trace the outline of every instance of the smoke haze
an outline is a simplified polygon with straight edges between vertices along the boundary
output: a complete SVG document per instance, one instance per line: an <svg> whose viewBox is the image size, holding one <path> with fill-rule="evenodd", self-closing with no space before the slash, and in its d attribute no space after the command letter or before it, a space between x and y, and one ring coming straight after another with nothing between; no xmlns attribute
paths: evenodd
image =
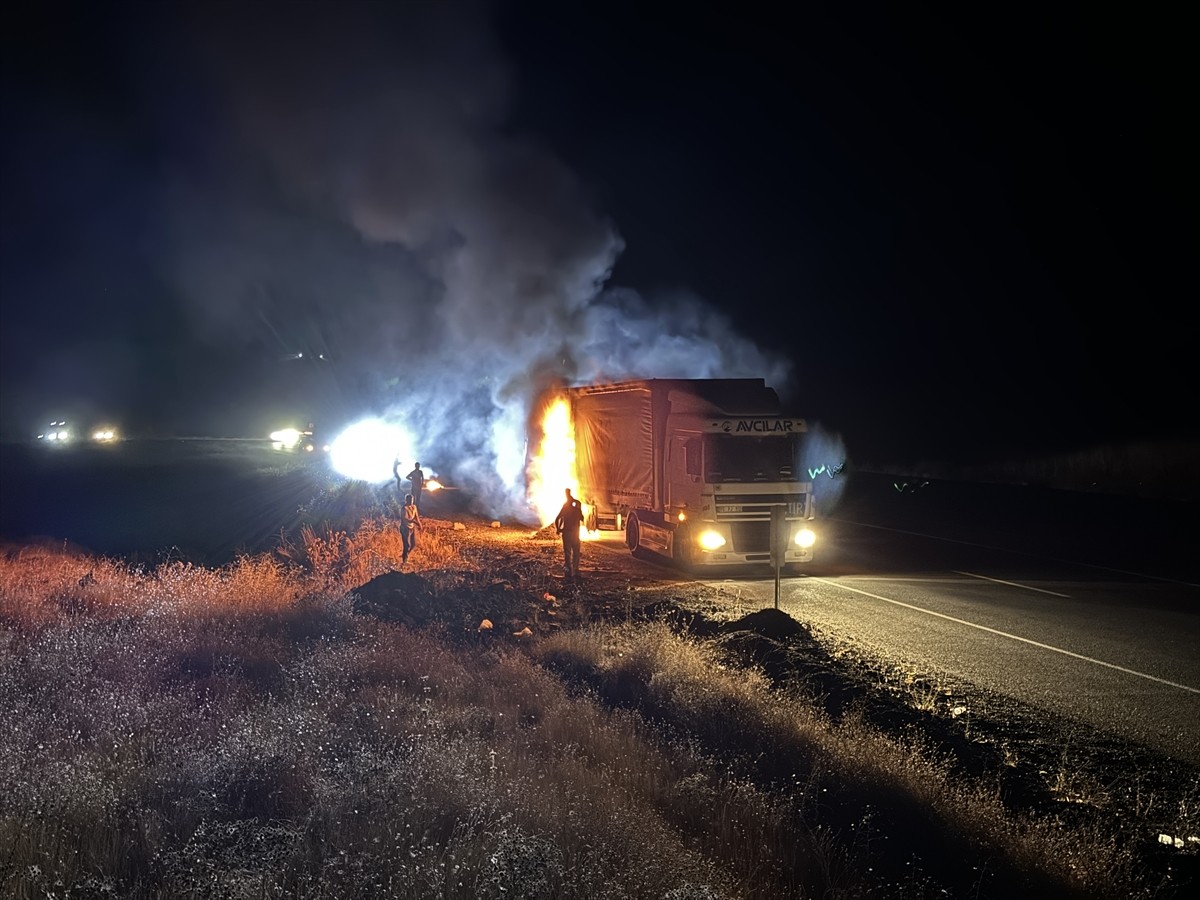
<svg viewBox="0 0 1200 900"><path fill-rule="evenodd" d="M181 92L196 99L187 129L165 124L166 141L183 144L163 182L165 280L187 299L191 325L210 340L254 348L283 365L297 353L313 364L302 389L327 416L372 415L404 423L417 437L419 458L435 469L448 469L494 515L523 508L524 427L530 400L542 384L636 377L761 377L782 389L790 371L732 332L726 318L686 291L651 298L608 282L624 244L616 224L604 218L575 174L545 146L508 125L509 101L520 86L490 30L486 4L300 4L244 8L220 5L193 8L176 43L161 46L155 64L174 72L181 58L190 62Z"/></svg>

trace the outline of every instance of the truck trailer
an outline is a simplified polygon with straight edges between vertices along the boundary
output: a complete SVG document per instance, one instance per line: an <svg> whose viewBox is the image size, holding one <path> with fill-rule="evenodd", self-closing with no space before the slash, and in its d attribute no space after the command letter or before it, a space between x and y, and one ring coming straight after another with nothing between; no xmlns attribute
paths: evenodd
<svg viewBox="0 0 1200 900"><path fill-rule="evenodd" d="M588 529L624 530L626 544L635 555L650 550L670 557L684 568L756 566L772 562L773 534L780 567L811 563L815 539L812 483L802 476L801 455L806 421L783 415L778 394L761 379L650 379L591 386L555 388L542 396L539 410L564 400L569 408L579 497L588 509Z"/></svg>

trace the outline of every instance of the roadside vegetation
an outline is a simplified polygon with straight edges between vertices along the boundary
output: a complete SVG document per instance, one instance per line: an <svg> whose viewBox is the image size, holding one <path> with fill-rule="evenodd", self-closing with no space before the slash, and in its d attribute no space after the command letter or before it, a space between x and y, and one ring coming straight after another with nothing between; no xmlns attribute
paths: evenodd
<svg viewBox="0 0 1200 900"><path fill-rule="evenodd" d="M1172 896L1177 883L1144 867L1136 850L1109 828L1013 809L989 778L967 779L918 733L890 736L853 713L832 719L817 698L780 684L755 667L734 665L720 643L695 636L662 607L635 614L628 594L553 596L543 590L541 557L555 555L552 537L532 534L518 553L442 522L432 524L403 572L399 536L387 516L367 516L354 529L304 524L272 553L243 557L220 569L169 560L150 568L44 547L10 547L0 560L0 890L5 897L696 898L1007 897L1019 894L1113 898Z"/></svg>

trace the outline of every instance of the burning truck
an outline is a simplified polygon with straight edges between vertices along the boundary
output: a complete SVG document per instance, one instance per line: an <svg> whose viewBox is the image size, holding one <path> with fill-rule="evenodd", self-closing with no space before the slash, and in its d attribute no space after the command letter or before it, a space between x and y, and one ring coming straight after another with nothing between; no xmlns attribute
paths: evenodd
<svg viewBox="0 0 1200 900"><path fill-rule="evenodd" d="M802 477L802 443L807 428L804 420L783 416L778 393L761 379L648 379L601 385L548 389L533 408L530 447L535 451L527 468L531 498L543 522L552 520L567 486L584 502L588 530L624 530L626 545L636 554L646 549L668 556L685 568L763 565L772 561L772 539L780 551L779 564L792 566L812 562L815 539L812 483Z"/></svg>

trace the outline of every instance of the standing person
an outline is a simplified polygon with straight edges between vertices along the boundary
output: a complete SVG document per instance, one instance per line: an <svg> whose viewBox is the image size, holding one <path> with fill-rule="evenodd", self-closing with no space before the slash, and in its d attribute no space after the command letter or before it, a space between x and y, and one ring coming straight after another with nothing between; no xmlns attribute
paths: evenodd
<svg viewBox="0 0 1200 900"><path fill-rule="evenodd" d="M565 491L565 501L554 522L556 530L562 537L564 560L564 572L567 579L578 578L581 550L581 530L584 520L581 502L572 496L572 491L568 487Z"/></svg>
<svg viewBox="0 0 1200 900"><path fill-rule="evenodd" d="M418 461L413 469L407 476L410 482L413 501L418 508L420 506L423 489L425 481L425 476Z"/></svg>
<svg viewBox="0 0 1200 900"><path fill-rule="evenodd" d="M402 565L407 563L408 558L416 544L416 532L424 527L423 526L418 508L414 501L414 496L410 493L405 495L401 512L400 529L403 545Z"/></svg>
<svg viewBox="0 0 1200 900"><path fill-rule="evenodd" d="M397 456L393 464L393 475L395 479L397 487L397 493L402 496L402 480L399 469L401 465L401 462Z"/></svg>

